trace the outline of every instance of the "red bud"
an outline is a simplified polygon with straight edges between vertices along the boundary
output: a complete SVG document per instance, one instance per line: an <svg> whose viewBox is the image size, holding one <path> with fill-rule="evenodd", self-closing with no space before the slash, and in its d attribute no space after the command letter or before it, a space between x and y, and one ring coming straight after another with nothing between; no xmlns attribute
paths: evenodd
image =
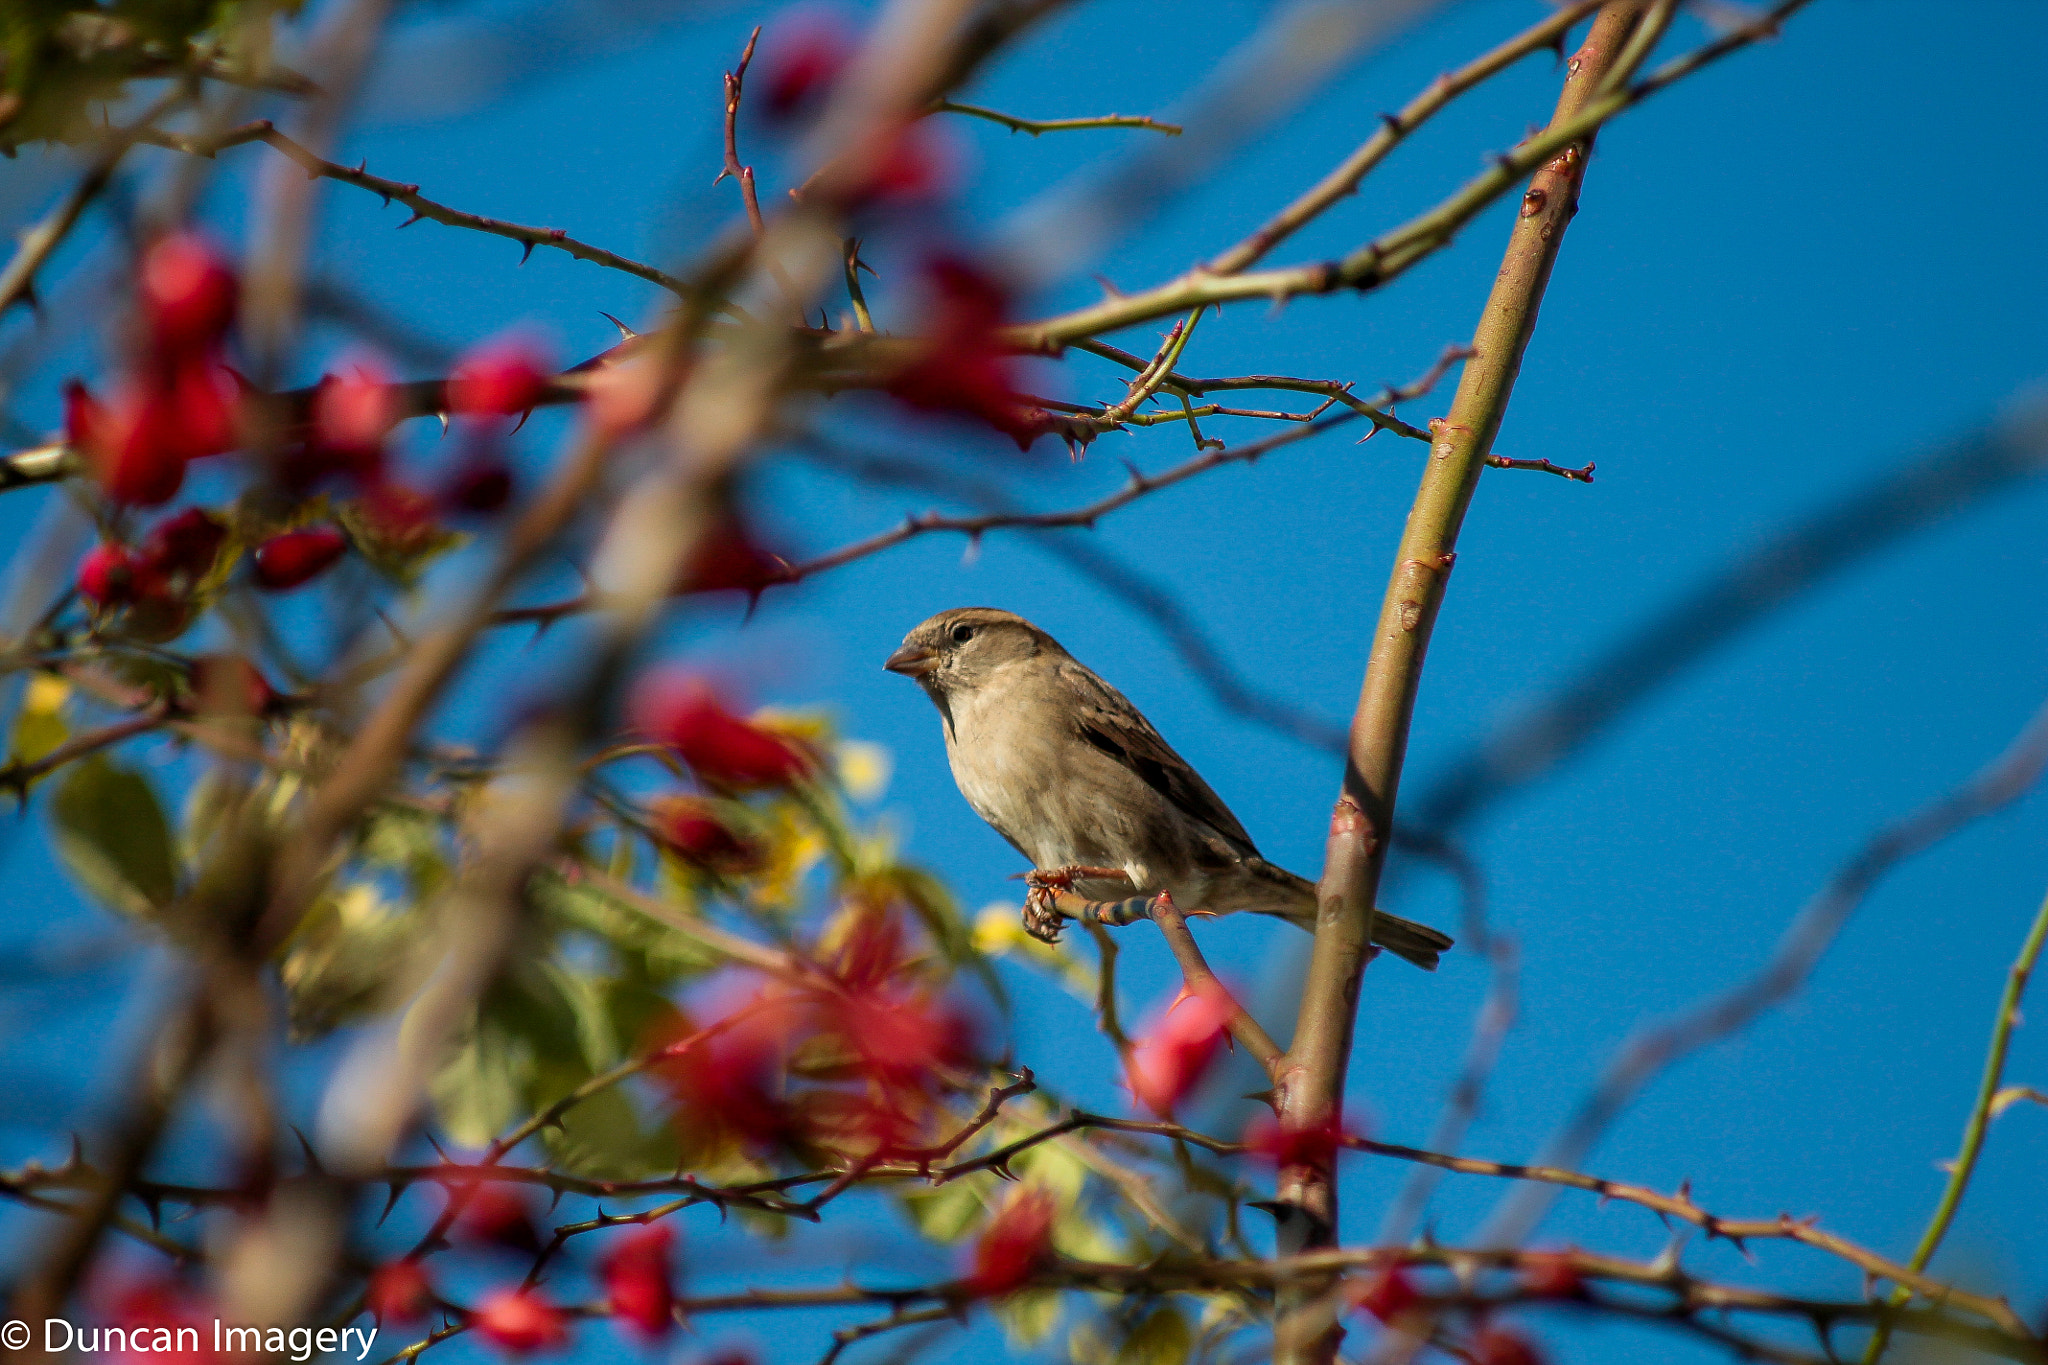
<svg viewBox="0 0 2048 1365"><path fill-rule="evenodd" d="M472 1315L471 1324L484 1338L505 1351L517 1355L561 1348L568 1340L563 1313L542 1298L537 1291L513 1288L496 1290L486 1295Z"/></svg>
<svg viewBox="0 0 2048 1365"><path fill-rule="evenodd" d="M284 533L270 538L257 547L253 557L253 574L260 587L280 591L295 588L317 576L333 565L347 550L348 542L341 532L332 528L320 527Z"/></svg>
<svg viewBox="0 0 2048 1365"><path fill-rule="evenodd" d="M323 376L311 401L311 437L295 482L309 486L328 473L343 474L373 484L383 472L385 439L400 417L398 395L381 366L370 360L350 366L345 374Z"/></svg>
<svg viewBox="0 0 2048 1365"><path fill-rule="evenodd" d="M719 817L715 806L698 798L678 796L655 801L651 812L654 831L663 844L690 863L721 873L736 874L756 869L763 863L764 851L752 841L741 836Z"/></svg>
<svg viewBox="0 0 2048 1365"><path fill-rule="evenodd" d="M182 574L194 579L202 577L212 569L228 534L227 527L203 508L189 508L154 527L142 544L141 556L149 565L167 575Z"/></svg>
<svg viewBox="0 0 2048 1365"><path fill-rule="evenodd" d="M1564 1253L1546 1252L1527 1255L1522 1264L1522 1281L1529 1293L1540 1297L1570 1299L1584 1297L1585 1284L1570 1256Z"/></svg>
<svg viewBox="0 0 2048 1365"><path fill-rule="evenodd" d="M1041 1188L1019 1188L990 1222L975 1245L967 1285L974 1294L994 1297L1018 1288L1053 1259L1052 1228L1057 1212L1053 1196Z"/></svg>
<svg viewBox="0 0 2048 1365"><path fill-rule="evenodd" d="M386 1321L402 1324L423 1321L433 1303L433 1289L427 1274L417 1261L409 1257L380 1265L370 1275L365 1297L365 1306L381 1326Z"/></svg>
<svg viewBox="0 0 2048 1365"><path fill-rule="evenodd" d="M144 316L160 354L175 354L216 346L233 323L239 286L230 264L206 240L192 233L177 233L157 240L144 253L139 272L139 294Z"/></svg>
<svg viewBox="0 0 2048 1365"><path fill-rule="evenodd" d="M513 486L512 469L502 457L488 453L479 453L466 461L454 471L440 495L440 504L453 511L487 514L502 510L510 498Z"/></svg>
<svg viewBox="0 0 2048 1365"><path fill-rule="evenodd" d="M1384 1323L1390 1324L1413 1308L1420 1296L1412 1280L1400 1266L1394 1266L1382 1271L1360 1284L1353 1284L1350 1293L1351 1304L1369 1313Z"/></svg>
<svg viewBox="0 0 2048 1365"><path fill-rule="evenodd" d="M137 592L137 562L129 548L109 541L94 547L81 561L76 581L79 594L98 606L117 605L132 600Z"/></svg>
<svg viewBox="0 0 2048 1365"><path fill-rule="evenodd" d="M497 1246L520 1252L538 1252L540 1244L527 1199L516 1190L500 1183L479 1183L473 1188L454 1225L455 1234L466 1241Z"/></svg>
<svg viewBox="0 0 2048 1365"><path fill-rule="evenodd" d="M493 342L470 353L459 365L447 384L450 410L461 415L515 415L531 409L546 392L552 371L546 356L528 342L516 339Z"/></svg>
<svg viewBox="0 0 2048 1365"><path fill-rule="evenodd" d="M755 593L773 585L792 581L789 562L757 544L737 517L727 517L714 524L701 539L682 577L682 592L734 590Z"/></svg>
<svg viewBox="0 0 2048 1365"><path fill-rule="evenodd" d="M66 386L65 400L67 441L94 470L107 496L119 504L153 506L169 500L183 483L185 459L184 446L168 394L161 391L146 395L133 390L122 392L111 406L102 405L75 379Z"/></svg>
<svg viewBox="0 0 2048 1365"><path fill-rule="evenodd" d="M813 12L794 17L776 27L763 51L763 101L766 112L776 120L787 120L818 105L841 72L854 51L853 39L845 24L830 12Z"/></svg>
<svg viewBox="0 0 2048 1365"><path fill-rule="evenodd" d="M278 695L260 671L240 655L212 654L194 658L191 684L200 714L227 716L264 716L276 706Z"/></svg>
<svg viewBox="0 0 2048 1365"><path fill-rule="evenodd" d="M1472 1342L1469 1358L1475 1365L1543 1365L1542 1357L1528 1340L1510 1329L1496 1326L1485 1328Z"/></svg>
<svg viewBox="0 0 2048 1365"><path fill-rule="evenodd" d="M673 1326L673 1291L670 1283L673 1230L667 1223L648 1225L621 1239L602 1262L602 1278L611 1313L650 1337L664 1336Z"/></svg>
<svg viewBox="0 0 2048 1365"><path fill-rule="evenodd" d="M1135 1099L1161 1117L1169 1117L1176 1104L1199 1084L1224 1045L1231 1006L1219 991L1209 990L1178 995L1158 1024L1136 1041L1128 1062L1128 1081Z"/></svg>
<svg viewBox="0 0 2048 1365"><path fill-rule="evenodd" d="M639 688L633 706L636 728L675 749L701 778L717 786L736 789L787 786L809 773L811 758L792 742L740 718L727 709L706 680L689 675L671 674L655 676Z"/></svg>

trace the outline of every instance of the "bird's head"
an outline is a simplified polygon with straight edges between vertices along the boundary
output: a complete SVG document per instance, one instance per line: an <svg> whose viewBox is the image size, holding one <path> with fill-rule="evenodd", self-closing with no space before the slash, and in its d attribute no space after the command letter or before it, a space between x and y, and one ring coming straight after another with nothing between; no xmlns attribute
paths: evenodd
<svg viewBox="0 0 2048 1365"><path fill-rule="evenodd" d="M1014 613L988 608L958 608L936 614L913 629L884 664L887 669L916 679L935 699L974 690L1007 665L1047 653L1061 654L1060 647L1046 633Z"/></svg>

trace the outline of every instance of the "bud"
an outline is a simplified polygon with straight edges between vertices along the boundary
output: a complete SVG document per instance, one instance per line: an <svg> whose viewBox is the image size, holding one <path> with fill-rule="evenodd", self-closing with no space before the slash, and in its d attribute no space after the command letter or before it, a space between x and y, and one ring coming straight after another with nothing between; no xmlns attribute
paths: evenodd
<svg viewBox="0 0 2048 1365"><path fill-rule="evenodd" d="M510 499L513 486L512 470L503 457L493 453L480 451L469 458L454 471L439 496L440 505L452 511L487 514L501 511Z"/></svg>
<svg viewBox="0 0 2048 1365"><path fill-rule="evenodd" d="M815 10L786 19L768 37L761 74L764 110L776 121L786 121L813 111L820 104L854 52L854 41L844 22L835 13Z"/></svg>
<svg viewBox="0 0 2048 1365"><path fill-rule="evenodd" d="M605 1258L600 1271L612 1315L627 1322L649 1337L662 1337L672 1328L674 1295L670 1283L673 1230L667 1222L648 1225L621 1239Z"/></svg>
<svg viewBox="0 0 2048 1365"><path fill-rule="evenodd" d="M141 555L145 563L167 575L183 575L192 579L202 578L213 568L229 533L227 527L203 508L189 508L153 528L142 544Z"/></svg>
<svg viewBox="0 0 2048 1365"><path fill-rule="evenodd" d="M1574 1299L1583 1297L1587 1289L1569 1254L1556 1252L1540 1252L1527 1255L1523 1260L1521 1279L1529 1294L1546 1298Z"/></svg>
<svg viewBox="0 0 2048 1365"><path fill-rule="evenodd" d="M530 410L546 393L552 372L547 358L533 344L516 338L490 343L471 352L459 365L446 386L449 409L456 414L469 416L514 415Z"/></svg>
<svg viewBox="0 0 2048 1365"><path fill-rule="evenodd" d="M196 708L202 715L260 717L274 709L279 699L275 690L256 667L240 655L210 654L194 658L190 683L196 698Z"/></svg>
<svg viewBox="0 0 2048 1365"><path fill-rule="evenodd" d="M409 1256L377 1267L370 1275L365 1296L365 1306L380 1326L386 1322L405 1324L424 1320L434 1301L432 1285L422 1266Z"/></svg>
<svg viewBox="0 0 2048 1365"><path fill-rule="evenodd" d="M1180 993L1157 1025L1137 1039L1128 1060L1128 1082L1135 1099L1162 1118L1170 1117L1175 1106L1201 1082L1223 1046L1231 1010L1227 999L1217 988Z"/></svg>
<svg viewBox="0 0 2048 1365"><path fill-rule="evenodd" d="M472 1315L471 1324L487 1341L514 1355L523 1355L542 1350L558 1349L567 1343L567 1333L563 1314L534 1291L514 1288L494 1290L484 1297Z"/></svg>
<svg viewBox="0 0 2048 1365"><path fill-rule="evenodd" d="M756 593L772 585L794 581L788 561L760 546L737 517L727 516L714 523L700 539L681 577L680 592L703 592L733 590Z"/></svg>
<svg viewBox="0 0 2048 1365"><path fill-rule="evenodd" d="M223 256L208 241L193 233L178 233L161 238L145 250L138 275L139 301L153 342L162 356L217 346L232 325L237 305L238 286L235 274Z"/></svg>
<svg viewBox="0 0 2048 1365"><path fill-rule="evenodd" d="M495 1246L523 1253L537 1253L541 1246L528 1201L519 1191L500 1183L480 1182L473 1186L452 1229L460 1239L474 1244Z"/></svg>
<svg viewBox="0 0 2048 1365"><path fill-rule="evenodd" d="M107 542L94 547L81 561L76 580L77 589L81 596L99 607L118 605L133 600L137 592L137 561L128 548L117 543Z"/></svg>
<svg viewBox="0 0 2048 1365"><path fill-rule="evenodd" d="M91 466L109 499L121 505L155 506L169 500L180 489L185 471L184 443L177 428L177 416L166 394L159 390L151 393L129 390L119 393L111 406L101 404L75 379L65 386L66 441Z"/></svg>
<svg viewBox="0 0 2048 1365"><path fill-rule="evenodd" d="M330 568L347 550L348 542L340 531L326 526L284 533L270 538L258 546L253 556L253 574L258 586L275 591L288 590L300 586Z"/></svg>
<svg viewBox="0 0 2048 1365"><path fill-rule="evenodd" d="M638 688L632 709L637 729L674 749L706 783L731 789L786 787L809 773L812 759L792 742L738 717L725 707L708 682L691 674L658 674Z"/></svg>
<svg viewBox="0 0 2048 1365"><path fill-rule="evenodd" d="M1037 1188L1019 1188L994 1216L975 1245L967 1287L978 1296L998 1296L1022 1286L1055 1257L1051 1233L1056 1214L1055 1198L1047 1191Z"/></svg>
<svg viewBox="0 0 2048 1365"><path fill-rule="evenodd" d="M297 481L309 486L328 473L344 474L372 484L379 479L383 469L386 438L401 416L397 393L380 364L371 359L351 366L343 375L323 375L311 402L311 432L303 468Z"/></svg>
<svg viewBox="0 0 2048 1365"><path fill-rule="evenodd" d="M1543 1358L1526 1338L1507 1328L1494 1326L1483 1329L1472 1343L1469 1358L1474 1365L1543 1365Z"/></svg>
<svg viewBox="0 0 2048 1365"><path fill-rule="evenodd" d="M1388 1268L1360 1283L1355 1283L1350 1287L1349 1296L1352 1305L1369 1313L1383 1323L1391 1324L1412 1310L1419 1301L1420 1296L1412 1280L1399 1265Z"/></svg>
<svg viewBox="0 0 2048 1365"><path fill-rule="evenodd" d="M723 874L738 874L757 869L764 862L765 852L753 841L743 837L720 818L715 804L695 797L675 796L656 800L651 809L653 831L663 844L687 862Z"/></svg>

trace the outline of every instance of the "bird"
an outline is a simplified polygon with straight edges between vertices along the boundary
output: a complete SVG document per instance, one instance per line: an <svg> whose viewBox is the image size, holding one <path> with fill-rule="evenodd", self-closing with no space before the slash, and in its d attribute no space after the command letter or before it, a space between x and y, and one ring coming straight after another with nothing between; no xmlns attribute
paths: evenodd
<svg viewBox="0 0 2048 1365"><path fill-rule="evenodd" d="M939 710L950 769L967 804L1034 865L1034 878L1066 886L1092 901L1165 892L1180 906L1218 914L1246 911L1276 916L1313 931L1318 906L1315 884L1264 859L1229 808L1124 695L1070 655L1045 631L1013 612L968 606L940 612L913 628L883 667L916 680ZM1428 926L1377 910L1371 942L1429 971L1454 941Z"/></svg>

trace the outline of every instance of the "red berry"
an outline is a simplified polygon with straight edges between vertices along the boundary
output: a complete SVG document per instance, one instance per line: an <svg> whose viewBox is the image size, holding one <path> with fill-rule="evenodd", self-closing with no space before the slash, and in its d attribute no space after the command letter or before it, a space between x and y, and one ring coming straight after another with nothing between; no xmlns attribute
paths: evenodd
<svg viewBox="0 0 2048 1365"><path fill-rule="evenodd" d="M1585 1295L1585 1284L1570 1256L1563 1253L1545 1252L1530 1254L1524 1258L1521 1277L1525 1288L1533 1295L1549 1298L1579 1298Z"/></svg>
<svg viewBox="0 0 2048 1365"><path fill-rule="evenodd" d="M973 417L999 429L1026 447L1051 426L1016 394L1013 357L997 336L1009 304L1004 285L974 263L958 258L941 256L926 262L924 270L929 298L923 352L914 360L891 376L884 387L888 393L914 409Z"/></svg>
<svg viewBox="0 0 2048 1365"><path fill-rule="evenodd" d="M757 544L737 517L727 517L714 524L703 536L682 575L681 592L734 590L756 593L769 586L792 581L789 562Z"/></svg>
<svg viewBox="0 0 2048 1365"><path fill-rule="evenodd" d="M210 654L194 658L191 685L200 713L209 715L259 717L271 711L277 704L278 694L256 667L240 655Z"/></svg>
<svg viewBox="0 0 2048 1365"><path fill-rule="evenodd" d="M1351 1297L1353 1306L1363 1309L1384 1323L1391 1323L1414 1307L1420 1297L1412 1281L1401 1267L1394 1265L1352 1288Z"/></svg>
<svg viewBox="0 0 2048 1365"><path fill-rule="evenodd" d="M565 1320L560 1310L548 1303L535 1291L514 1288L496 1290L486 1295L472 1315L471 1324L486 1340L515 1355L560 1348L568 1341Z"/></svg>
<svg viewBox="0 0 2048 1365"><path fill-rule="evenodd" d="M100 544L89 551L81 562L76 581L79 593L94 604L102 607L124 603L133 599L137 591L136 559L127 547L112 542Z"/></svg>
<svg viewBox="0 0 2048 1365"><path fill-rule="evenodd" d="M169 500L183 483L186 453L170 394L160 388L147 393L131 389L119 393L111 405L101 405L76 379L67 384L65 398L67 442L89 463L110 499L119 504L153 506Z"/></svg>
<svg viewBox="0 0 2048 1365"><path fill-rule="evenodd" d="M227 527L203 508L189 508L153 528L142 544L141 557L152 567L167 575L182 574L194 579L202 577L213 568L228 533Z"/></svg>
<svg viewBox="0 0 2048 1365"><path fill-rule="evenodd" d="M383 470L385 439L400 417L397 392L381 368L372 361L354 365L343 376L323 375L311 402L311 434L294 481L307 487L329 473L346 475L367 482L375 482Z"/></svg>
<svg viewBox="0 0 2048 1365"><path fill-rule="evenodd" d="M1037 1271L1053 1259L1052 1229L1057 1211L1053 1196L1042 1188L1020 1188L990 1222L975 1245L967 1285L973 1293L986 1296L1002 1295L1026 1283Z"/></svg>
<svg viewBox="0 0 2048 1365"><path fill-rule="evenodd" d="M404 1324L424 1320L433 1303L433 1289L427 1274L418 1261L408 1258L385 1263L371 1273L366 1291L365 1305L380 1325L387 1321Z"/></svg>
<svg viewBox="0 0 2048 1365"><path fill-rule="evenodd" d="M1527 1339L1509 1329L1495 1326L1486 1328L1474 1340L1470 1349L1470 1358L1474 1365L1543 1365L1543 1358Z"/></svg>
<svg viewBox="0 0 2048 1365"><path fill-rule="evenodd" d="M322 527L284 533L270 538L257 547L253 557L253 574L259 586L272 590L286 590L298 587L331 567L347 550L348 542L341 532L332 528Z"/></svg>
<svg viewBox="0 0 2048 1365"><path fill-rule="evenodd" d="M447 384L449 409L460 415L513 415L530 410L546 393L552 372L546 357L528 342L514 339L495 342L472 352L461 362Z"/></svg>
<svg viewBox="0 0 2048 1365"><path fill-rule="evenodd" d="M673 1230L667 1223L649 1225L619 1240L602 1264L602 1277L611 1313L650 1337L664 1336L674 1324L672 1312L674 1297L670 1281Z"/></svg>
<svg viewBox="0 0 2048 1365"><path fill-rule="evenodd" d="M732 714L702 677L672 674L658 676L640 687L633 706L637 729L674 748L702 779L720 787L735 789L785 787L805 776L812 766L809 756L792 742Z"/></svg>
<svg viewBox="0 0 2048 1365"><path fill-rule="evenodd" d="M513 478L510 466L500 457L486 453L481 453L465 462L455 470L440 495L441 505L454 511L487 514L502 510L512 494Z"/></svg>
<svg viewBox="0 0 2048 1365"><path fill-rule="evenodd" d="M677 796L656 801L651 812L654 831L662 843L691 864L731 875L760 867L765 853L756 843L741 836L719 817L715 806L698 798Z"/></svg>
<svg viewBox="0 0 2048 1365"><path fill-rule="evenodd" d="M1224 1045L1231 1006L1219 990L1178 995L1158 1025L1137 1040L1128 1062L1128 1083L1137 1100L1160 1117L1169 1117L1175 1105L1199 1084Z"/></svg>
<svg viewBox="0 0 2048 1365"><path fill-rule="evenodd" d="M159 239L144 252L138 276L140 303L153 340L163 355L215 346L232 326L237 304L238 284L230 264L206 240L192 233L178 233Z"/></svg>
<svg viewBox="0 0 2048 1365"><path fill-rule="evenodd" d="M798 16L776 28L764 50L763 101L766 112L778 120L787 120L820 102L853 53L853 37L836 15L816 11Z"/></svg>
<svg viewBox="0 0 2048 1365"><path fill-rule="evenodd" d="M458 1236L473 1243L494 1245L521 1252L538 1252L540 1244L527 1199L519 1192L502 1184L480 1183L474 1187L454 1225Z"/></svg>

